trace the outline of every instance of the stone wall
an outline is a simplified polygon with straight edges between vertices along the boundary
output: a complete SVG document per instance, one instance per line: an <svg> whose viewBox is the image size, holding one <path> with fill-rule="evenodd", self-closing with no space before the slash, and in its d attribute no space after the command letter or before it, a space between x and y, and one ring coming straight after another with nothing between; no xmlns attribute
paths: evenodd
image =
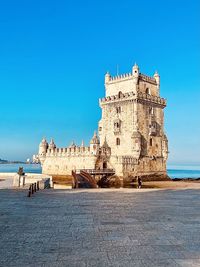
<svg viewBox="0 0 200 267"><path fill-rule="evenodd" d="M47 156L45 159L42 166L42 171L44 174L57 175L71 175L72 170L79 169L94 169L96 163L97 157L94 155L89 154L84 156L77 155L71 156L51 156L53 157Z"/></svg>

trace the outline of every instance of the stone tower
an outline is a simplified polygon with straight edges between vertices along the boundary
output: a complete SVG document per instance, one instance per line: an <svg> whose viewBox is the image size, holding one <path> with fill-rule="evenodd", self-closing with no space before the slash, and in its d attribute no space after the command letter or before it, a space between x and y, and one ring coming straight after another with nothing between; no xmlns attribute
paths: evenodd
<svg viewBox="0 0 200 267"><path fill-rule="evenodd" d="M160 78L157 71L152 78L140 73L137 63L132 68L132 72L124 75L113 77L108 73L105 76L105 98L100 99L100 106L102 110L102 118L99 123L99 129L100 145L102 146L106 137L108 145L111 149L110 165L114 168L117 175L121 176L152 175L150 174L166 175L166 162L168 154L168 145L167 138L164 132L164 110L166 103L165 99L160 98Z"/></svg>

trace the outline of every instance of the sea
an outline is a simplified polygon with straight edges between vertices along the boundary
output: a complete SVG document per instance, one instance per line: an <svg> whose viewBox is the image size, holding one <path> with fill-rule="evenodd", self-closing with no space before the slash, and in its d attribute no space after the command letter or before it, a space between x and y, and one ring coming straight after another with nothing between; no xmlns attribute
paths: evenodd
<svg viewBox="0 0 200 267"><path fill-rule="evenodd" d="M169 176L169 177L174 178L200 178L200 166L188 166L184 165L184 166L175 165L171 165L167 167L167 172ZM25 173L41 173L42 171L41 165L39 164L0 164L0 173L15 172L17 172L19 168L19 167L23 167Z"/></svg>

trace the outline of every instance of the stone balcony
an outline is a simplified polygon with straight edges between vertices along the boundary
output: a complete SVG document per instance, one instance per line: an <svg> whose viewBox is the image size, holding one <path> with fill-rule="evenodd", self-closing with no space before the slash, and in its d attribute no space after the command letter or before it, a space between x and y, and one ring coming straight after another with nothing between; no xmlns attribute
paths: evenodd
<svg viewBox="0 0 200 267"><path fill-rule="evenodd" d="M122 93L115 95L102 98L99 100L99 104L101 105L114 102L118 102L122 100L131 100L136 99L136 94L134 92L131 92L127 93L122 94L124 93Z"/></svg>
<svg viewBox="0 0 200 267"><path fill-rule="evenodd" d="M128 93L122 93L115 95L102 98L99 101L100 106L109 103L113 103L118 102L122 100L133 100L137 99L139 101L137 102L142 102L149 103L160 106L163 108L166 107L166 99L155 96L148 94L140 92L137 92L137 94L133 93L135 92L130 92Z"/></svg>
<svg viewBox="0 0 200 267"><path fill-rule="evenodd" d="M137 96L138 102L143 102L148 103L149 101L149 103L161 106L162 108L166 107L166 99L158 97L159 96L155 96L148 94L140 92L138 92Z"/></svg>

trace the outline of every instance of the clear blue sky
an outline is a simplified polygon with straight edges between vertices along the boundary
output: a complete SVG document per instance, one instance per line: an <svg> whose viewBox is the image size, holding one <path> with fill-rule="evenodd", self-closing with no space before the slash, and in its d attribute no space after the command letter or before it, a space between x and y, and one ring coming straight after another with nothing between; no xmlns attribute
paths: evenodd
<svg viewBox="0 0 200 267"><path fill-rule="evenodd" d="M0 89L1 93L0 110L0 158L23 160L37 152L38 144L43 136L48 138L54 137L57 146L67 146L73 139L80 144L82 137L87 143L95 130L101 115L98 105L98 98L104 96L104 74L108 69L114 76L118 63L120 73L129 72L135 61L139 64L141 72L152 75L157 69L161 76L161 95L168 100L165 117L170 150L169 163L196 164L200 163L200 43L199 17L200 5L199 0L136 1L132 0L124 1L109 0L93 1L36 0L22 1L7 0L1 1L0 8Z"/></svg>

